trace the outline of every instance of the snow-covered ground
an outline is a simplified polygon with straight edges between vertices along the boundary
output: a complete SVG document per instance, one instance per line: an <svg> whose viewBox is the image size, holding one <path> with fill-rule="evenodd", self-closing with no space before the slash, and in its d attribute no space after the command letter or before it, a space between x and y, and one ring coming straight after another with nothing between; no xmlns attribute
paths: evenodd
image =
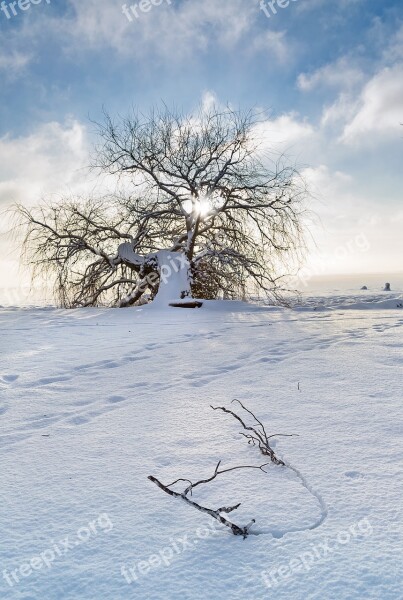
<svg viewBox="0 0 403 600"><path fill-rule="evenodd" d="M402 464L403 318L402 299L390 295L379 305L350 301L347 306L313 311L314 302L298 310L256 307L235 303L208 304L200 310L157 310L153 308L114 310L0 309L1 359L0 372L0 524L0 599L37 600L203 600L317 599L322 600L396 600L402 598L403 561L401 520L403 468ZM237 397L265 423L268 433L298 434L274 440L276 453L302 474L280 466L230 472L194 493L193 499L212 508L243 503L229 518L241 526L256 518L251 534L245 541L178 499L171 498L146 478L152 474L166 484L180 477L195 480L211 476L219 459L224 467L264 464L263 457L239 435L240 428L230 416L211 410L210 405L228 406Z"/></svg>

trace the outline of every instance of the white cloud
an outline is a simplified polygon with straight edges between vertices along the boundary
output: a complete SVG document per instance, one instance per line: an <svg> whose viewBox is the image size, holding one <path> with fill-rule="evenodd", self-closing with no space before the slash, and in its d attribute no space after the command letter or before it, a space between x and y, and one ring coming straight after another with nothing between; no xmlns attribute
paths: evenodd
<svg viewBox="0 0 403 600"><path fill-rule="evenodd" d="M401 23L394 33L390 33L385 25L380 20L376 20L373 27L374 35L377 37L379 46L383 48L382 57L385 63L394 63L403 59L403 26Z"/></svg>
<svg viewBox="0 0 403 600"><path fill-rule="evenodd" d="M202 97L201 105L203 112L209 113L215 106L219 106L219 101L215 93L209 90L204 93Z"/></svg>
<svg viewBox="0 0 403 600"><path fill-rule="evenodd" d="M0 138L0 275L1 288L9 288L9 293L15 293L15 302L29 301L31 297L26 273L20 272L19 251L8 234L13 220L11 212L6 212L11 205L18 203L28 206L37 204L45 197L53 197L57 200L62 194L85 194L97 187L106 189L105 180L90 174L86 167L89 163L89 147L87 131L83 125L76 121L64 123L52 122L45 124L26 136L14 137L7 135Z"/></svg>
<svg viewBox="0 0 403 600"><path fill-rule="evenodd" d="M334 103L329 106L324 107L321 120L321 125L326 126L334 124L344 126L346 122L353 118L358 105L357 98L350 93L342 92Z"/></svg>
<svg viewBox="0 0 403 600"><path fill-rule="evenodd" d="M10 76L16 75L14 74L20 71L26 67L30 63L32 59L32 55L17 51L10 52L3 52L0 56L0 71L7 71Z"/></svg>
<svg viewBox="0 0 403 600"><path fill-rule="evenodd" d="M314 128L307 122L298 120L298 115L294 113L288 113L280 116L272 120L268 120L258 124L255 129L256 138L262 141L264 147L274 148L287 150L291 146L301 143L305 143L308 138L312 138L315 134Z"/></svg>
<svg viewBox="0 0 403 600"><path fill-rule="evenodd" d="M373 139L379 141L379 137L386 138L398 138L401 134L400 124L403 120L403 64L398 64L391 68L384 68L367 83L362 91L354 116L345 127L341 140L348 144L355 144Z"/></svg>
<svg viewBox="0 0 403 600"><path fill-rule="evenodd" d="M209 50L219 49L232 50L242 41L245 50L248 39L260 16L256 3L239 0L186 0L186 2L164 1L147 12L138 10L138 17L130 22L122 11L123 2L107 0L66 0L70 8L63 17L54 15L47 11L35 14L35 19L22 21L18 29L6 31L0 42L0 48L5 69L13 59L20 69L22 60L28 60L27 48L29 48L29 61L35 56L44 31L49 31L56 37L64 53L74 58L89 49L113 49L118 53L120 58L133 59L137 62L143 61L145 67L152 62L187 63L191 57ZM9 48L14 48L16 53L14 59L9 57ZM126 5L140 4L131 0Z"/></svg>
<svg viewBox="0 0 403 600"><path fill-rule="evenodd" d="M286 40L286 31L270 31L270 30L256 37L250 48L251 52L263 52L270 61L274 56L280 63L284 63L290 58L290 43Z"/></svg>
<svg viewBox="0 0 403 600"><path fill-rule="evenodd" d="M29 135L15 138L8 135L0 138L0 205L6 205L18 202L29 203L40 200L42 195L59 192L64 188L73 188L81 186L86 178L82 167L88 164L88 145L85 128L77 120L64 125L54 122L44 125Z"/></svg>
<svg viewBox="0 0 403 600"><path fill-rule="evenodd" d="M320 86L340 88L340 89L351 88L362 83L364 76L363 72L357 67L352 64L351 60L346 57L342 57L336 62L324 66L311 73L302 73L298 76L297 83L298 87L303 91L311 91Z"/></svg>
<svg viewBox="0 0 403 600"><path fill-rule="evenodd" d="M400 257L403 250L403 240L401 234L401 222L396 218L402 213L395 206L383 204L382 211L378 212L383 200L375 194L371 195L362 183L349 173L334 170L323 164L316 167L306 169L303 174L315 198L311 208L322 218L312 231L315 244L311 246L308 261L308 268L319 264L325 266L325 270L318 274L374 272L393 272L401 269Z"/></svg>
<svg viewBox="0 0 403 600"><path fill-rule="evenodd" d="M80 43L95 46L107 46L112 47L123 55L129 55L135 52L137 58L145 58L151 54L171 61L188 60L190 54L215 46L231 48L247 33L258 16L258 12L252 4L248 5L242 0L202 0L189 0L183 3L165 2L158 6L153 6L149 12L138 11L138 17L129 22L122 11L122 4L111 3L110 0L70 0L75 10L75 19L65 21L66 30L72 35L80 39Z"/></svg>

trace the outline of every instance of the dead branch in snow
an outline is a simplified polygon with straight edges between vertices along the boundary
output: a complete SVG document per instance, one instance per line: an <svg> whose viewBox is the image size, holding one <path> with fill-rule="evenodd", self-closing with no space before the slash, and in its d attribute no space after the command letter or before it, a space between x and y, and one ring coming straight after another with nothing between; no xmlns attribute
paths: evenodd
<svg viewBox="0 0 403 600"><path fill-rule="evenodd" d="M248 444L258 445L260 452L265 456L269 456L272 462L277 465L286 466L284 462L277 457L269 442L270 439L276 437L293 437L293 434L273 434L269 436L267 434L264 426L258 418L238 400L235 399L231 402L237 402L245 412L252 416L257 425L255 426L248 426L240 416L234 412L224 407L210 407L214 410L220 410L228 414L231 414L242 426L246 431L251 432L246 434L242 432L240 434L248 440Z"/></svg>
<svg viewBox="0 0 403 600"><path fill-rule="evenodd" d="M188 498L188 494L192 495L192 491L198 486L209 483L215 479L218 475L240 469L258 469L266 473L264 467L271 463L266 463L260 466L252 466L248 465L219 470L221 461L219 461L212 476L207 479L200 480L194 483L187 479L180 478L168 485L165 485L152 475L147 478L154 483L161 489L168 494L176 498L180 498L191 506L202 512L206 513L224 525L230 528L233 534L243 536L244 540L248 535L251 527L255 522L253 518L250 523L243 527L236 525L223 516L221 513L229 513L234 511L239 508L240 503L229 507L222 507L215 510L203 506ZM234 400L231 402L237 402L244 411L254 419L255 425L247 425L243 419L236 413L224 407L210 407L214 410L220 410L233 416L242 426L247 433L241 432L240 434L248 440L248 443L258 447L262 455L270 457L270 461L276 465L288 467L294 471L299 476L302 481L304 486L309 490L303 478L298 471L278 458L270 444L269 440L275 437L293 437L293 434L276 434L268 435L262 422L248 409L238 400ZM180 482L185 482L189 484L183 492L177 492L170 488Z"/></svg>
<svg viewBox="0 0 403 600"><path fill-rule="evenodd" d="M233 523L223 516L221 513L227 514L234 511L240 507L241 503L228 507L221 507L215 510L203 506L195 502L188 497L189 494L192 495L192 491L198 486L206 484L212 481L221 474L240 469L258 469L264 472L264 468L268 463L258 466L252 466L248 465L240 466L219 470L221 461L219 461L212 476L207 479L201 480L194 483L186 479L179 479L166 486L153 476L149 476L148 479L157 485L161 489L172 497L180 498L189 505L200 511L208 514L230 529L234 535L243 536L244 540L248 536L251 526L256 522L253 518L250 523L242 527ZM170 488L179 482L186 482L190 484L183 492L176 492Z"/></svg>

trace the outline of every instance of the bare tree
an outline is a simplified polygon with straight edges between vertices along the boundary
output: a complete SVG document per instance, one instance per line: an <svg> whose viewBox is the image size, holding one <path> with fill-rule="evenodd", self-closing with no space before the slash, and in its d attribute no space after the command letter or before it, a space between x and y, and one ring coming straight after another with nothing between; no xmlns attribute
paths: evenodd
<svg viewBox="0 0 403 600"><path fill-rule="evenodd" d="M116 121L106 114L104 124L99 125L100 144L96 150L93 167L117 177L127 192L112 197L93 199L67 199L30 211L20 206L19 213L27 227L24 246L26 257L39 271L56 274L56 291L63 306L86 306L104 303L123 306L154 298L164 288L166 297L183 298L190 296L213 298L220 296L238 298L259 290L273 297L278 295L286 261L303 247L302 224L306 188L296 169L286 163L284 157L273 158L263 153L256 138L257 117L251 112L244 114L227 109L223 111L215 109L190 116L181 115L164 108L145 117L135 113Z"/></svg>

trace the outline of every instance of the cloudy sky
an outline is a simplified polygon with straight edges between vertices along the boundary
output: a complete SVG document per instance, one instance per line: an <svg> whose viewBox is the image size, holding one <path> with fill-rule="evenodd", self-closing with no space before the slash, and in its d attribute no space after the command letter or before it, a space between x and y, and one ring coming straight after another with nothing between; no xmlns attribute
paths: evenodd
<svg viewBox="0 0 403 600"><path fill-rule="evenodd" d="M402 0L279 0L272 3L255 0L154 0L148 11L135 8L130 20L122 11L122 0L25 0L13 8L4 0L0 16L0 210L15 202L35 203L43 196L82 190L98 184L85 168L95 132L91 121L99 119L104 105L111 114L126 113L133 104L143 110L162 101L191 112L200 102L228 103L237 108L258 107L268 114L263 126L267 143L287 152L305 173L315 195L313 206L319 218L314 227L316 246L308 260L323 273L402 272L403 238L402 178L403 174L403 5ZM18 256L6 236L7 220L3 214L0 232L0 286L13 286Z"/></svg>

